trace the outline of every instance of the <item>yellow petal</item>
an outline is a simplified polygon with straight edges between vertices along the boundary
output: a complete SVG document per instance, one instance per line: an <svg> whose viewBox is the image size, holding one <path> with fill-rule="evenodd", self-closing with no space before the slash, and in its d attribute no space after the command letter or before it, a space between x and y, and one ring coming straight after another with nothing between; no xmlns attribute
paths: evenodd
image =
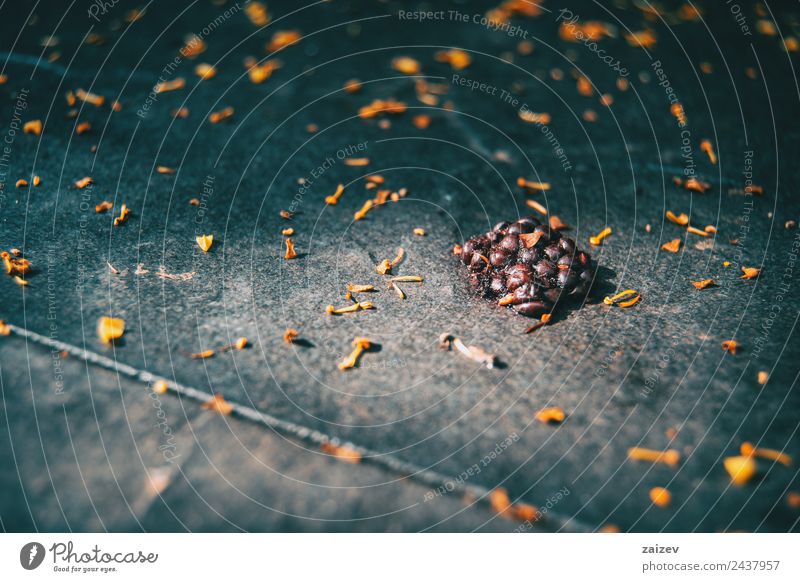
<svg viewBox="0 0 800 582"><path fill-rule="evenodd" d="M125 321L122 319L107 317L101 317L98 323L97 331L100 340L106 343L110 343L115 340L120 338L124 334L125 328Z"/></svg>
<svg viewBox="0 0 800 582"><path fill-rule="evenodd" d="M208 252L212 246L214 238L213 235L203 235L196 237L196 242L203 252Z"/></svg>
<svg viewBox="0 0 800 582"><path fill-rule="evenodd" d="M755 474L757 469L755 461L749 456L735 456L724 459L724 467L731 477L734 484L739 485L746 484Z"/></svg>

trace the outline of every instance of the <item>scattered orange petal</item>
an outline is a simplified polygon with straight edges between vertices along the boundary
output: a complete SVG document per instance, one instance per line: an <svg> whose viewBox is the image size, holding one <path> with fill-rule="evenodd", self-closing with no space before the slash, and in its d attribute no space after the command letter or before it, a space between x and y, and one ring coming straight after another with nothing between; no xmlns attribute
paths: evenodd
<svg viewBox="0 0 800 582"><path fill-rule="evenodd" d="M668 506L671 502L672 496L670 492L665 488L661 487L655 487L650 490L649 495L651 500L653 504L659 507L664 507Z"/></svg>
<svg viewBox="0 0 800 582"><path fill-rule="evenodd" d="M706 279L699 281L691 281L691 283L695 288L700 290L715 286L716 286L716 282L712 279Z"/></svg>
<svg viewBox="0 0 800 582"><path fill-rule="evenodd" d="M196 237L196 241L198 246L200 247L203 252L208 252L211 248L213 244L214 240L213 234L208 235L201 235Z"/></svg>
<svg viewBox="0 0 800 582"><path fill-rule="evenodd" d="M203 409L215 411L225 416L230 415L233 410L233 406L225 400L221 394L217 393L202 405Z"/></svg>
<svg viewBox="0 0 800 582"><path fill-rule="evenodd" d="M680 250L681 240L679 239L674 239L670 241L661 245L662 249L672 253L676 253Z"/></svg>
<svg viewBox="0 0 800 582"><path fill-rule="evenodd" d="M108 317L101 317L98 322L97 330L98 336L103 343L110 343L122 337L125 331L125 322L123 319Z"/></svg>
<svg viewBox="0 0 800 582"><path fill-rule="evenodd" d="M535 415L536 420L546 424L551 423L560 423L564 421L566 416L564 411L559 407L550 407L539 410Z"/></svg>

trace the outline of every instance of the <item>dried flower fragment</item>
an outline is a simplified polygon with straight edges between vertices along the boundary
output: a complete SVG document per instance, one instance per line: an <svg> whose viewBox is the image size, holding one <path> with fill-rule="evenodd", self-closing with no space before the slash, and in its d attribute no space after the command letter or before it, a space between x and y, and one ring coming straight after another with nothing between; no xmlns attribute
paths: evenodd
<svg viewBox="0 0 800 582"><path fill-rule="evenodd" d="M666 507L670 505L672 497L671 493L665 488L661 487L655 487L650 490L649 495L651 500L653 504L659 507Z"/></svg>
<svg viewBox="0 0 800 582"><path fill-rule="evenodd" d="M358 221L359 220L363 219L366 214L373 206L373 200L370 199L365 202L361 209L357 211L354 215L354 220Z"/></svg>
<svg viewBox="0 0 800 582"><path fill-rule="evenodd" d="M549 407L539 410L535 415L536 420L545 424L560 424L565 420L566 416L564 411L559 407Z"/></svg>
<svg viewBox="0 0 800 582"><path fill-rule="evenodd" d="M755 456L777 462L787 467L791 467L792 463L792 459L790 455L774 449L759 447L754 447L750 442L744 442L740 447L740 455Z"/></svg>
<svg viewBox="0 0 800 582"><path fill-rule="evenodd" d="M699 281L691 281L691 283L695 288L700 290L715 286L716 286L716 282L712 279L706 279Z"/></svg>
<svg viewBox="0 0 800 582"><path fill-rule="evenodd" d="M181 107L171 111L170 115L177 119L179 118L184 119L188 117L190 113L188 107Z"/></svg>
<svg viewBox="0 0 800 582"><path fill-rule="evenodd" d="M549 216L549 223L550 229L557 231L571 229L570 225L562 221L559 216L554 215Z"/></svg>
<svg viewBox="0 0 800 582"><path fill-rule="evenodd" d="M91 126L89 122L84 121L78 124L75 129L75 133L78 135L81 135L87 132L91 129Z"/></svg>
<svg viewBox="0 0 800 582"><path fill-rule="evenodd" d="M195 66L194 72L200 79L205 80L213 78L217 73L216 69L213 65L206 63L200 63Z"/></svg>
<svg viewBox="0 0 800 582"><path fill-rule="evenodd" d="M589 239L590 244L597 246L601 245L603 240L607 237L613 233L611 227L606 227L600 232L595 236L591 236Z"/></svg>
<svg viewBox="0 0 800 582"><path fill-rule="evenodd" d="M628 289L609 297L605 297L603 301L607 305L616 305L623 308L632 306L633 305L640 300L640 294L635 289Z"/></svg>
<svg viewBox="0 0 800 582"><path fill-rule="evenodd" d="M687 232L693 234L694 234L705 237L709 236L709 233L704 230L701 230L696 228L692 226L687 226Z"/></svg>
<svg viewBox="0 0 800 582"><path fill-rule="evenodd" d="M208 252L211 248L213 244L214 240L213 233L208 235L201 235L196 237L196 242L200 249L204 252Z"/></svg>
<svg viewBox="0 0 800 582"><path fill-rule="evenodd" d="M339 199L344 192L344 188L343 184L339 184L336 190L333 194L326 197L324 202L329 205L336 205Z"/></svg>
<svg viewBox="0 0 800 582"><path fill-rule="evenodd" d="M680 250L681 240L679 239L674 239L670 241L661 245L662 249L672 253L676 253Z"/></svg>
<svg viewBox="0 0 800 582"><path fill-rule="evenodd" d="M391 278L391 281L396 282L423 282L423 277L419 276L398 276Z"/></svg>
<svg viewBox="0 0 800 582"><path fill-rule="evenodd" d="M705 139L700 142L700 149L705 152L708 156L711 163L712 164L716 165L717 161L717 157L715 152L713 146L709 140Z"/></svg>
<svg viewBox="0 0 800 582"><path fill-rule="evenodd" d="M757 466L755 460L749 455L743 455L739 456L733 456L725 458L723 462L723 466L730 476L733 483L740 486L745 484L751 480L757 472Z"/></svg>
<svg viewBox="0 0 800 582"><path fill-rule="evenodd" d="M130 209L128 208L126 204L122 204L120 210L120 215L117 217L115 217L113 222L114 226L118 226L125 223L128 219L131 213Z"/></svg>
<svg viewBox="0 0 800 582"><path fill-rule="evenodd" d="M285 238L286 247L286 251L284 257L285 260L290 260L298 257L298 255L295 249L294 244L291 238Z"/></svg>
<svg viewBox="0 0 800 582"><path fill-rule="evenodd" d="M655 450L637 447L628 448L628 457L633 460L646 461L654 463L662 463L675 468L680 462L680 454L677 450L671 449L664 451Z"/></svg>
<svg viewBox="0 0 800 582"><path fill-rule="evenodd" d="M349 292L357 293L370 292L375 291L374 285L363 285L348 283L347 288Z"/></svg>
<svg viewBox="0 0 800 582"><path fill-rule="evenodd" d="M334 445L334 444L330 442L322 443L321 450L326 453L343 461L354 464L360 463L362 456L358 451L351 447Z"/></svg>
<svg viewBox="0 0 800 582"><path fill-rule="evenodd" d="M216 393L207 401L201 407L206 410L211 410L226 416L230 415L233 410L233 406L225 400L222 394Z"/></svg>
<svg viewBox="0 0 800 582"><path fill-rule="evenodd" d="M367 338L361 337L357 337L352 341L354 349L348 357L338 364L339 370L344 370L354 368L357 364L359 359L365 350L369 349L371 346L371 341Z"/></svg>
<svg viewBox="0 0 800 582"><path fill-rule="evenodd" d="M361 82L357 79L350 79L344 83L343 88L345 92L352 94L356 93L361 90L362 86Z"/></svg>
<svg viewBox="0 0 800 582"><path fill-rule="evenodd" d="M17 188L24 187L29 185L28 181L24 179L20 179L16 181L15 186Z"/></svg>
<svg viewBox="0 0 800 582"><path fill-rule="evenodd" d="M285 210L281 210L278 215L282 218L287 219L287 220L292 218L292 214L289 212Z"/></svg>
<svg viewBox="0 0 800 582"><path fill-rule="evenodd" d="M548 125L551 121L551 117L549 113L543 112L534 112L525 108L521 108L518 113L519 118L528 123L540 125Z"/></svg>
<svg viewBox="0 0 800 582"><path fill-rule="evenodd" d="M403 259L405 255L405 250L401 247L399 247L397 253L395 257L391 262L391 267L394 267L398 265Z"/></svg>
<svg viewBox="0 0 800 582"><path fill-rule="evenodd" d="M666 218L672 222L680 225L684 226L688 225L689 221L689 217L686 213L682 213L676 216L670 209L666 213Z"/></svg>
<svg viewBox="0 0 800 582"><path fill-rule="evenodd" d="M99 339L104 343L109 344L122 337L125 331L125 321L119 318L105 317L101 317L98 321L97 331Z"/></svg>
<svg viewBox="0 0 800 582"><path fill-rule="evenodd" d="M431 116L424 114L413 116L412 120L412 124L418 129L426 129L430 126L431 120Z"/></svg>
<svg viewBox="0 0 800 582"><path fill-rule="evenodd" d="M287 328L283 335L283 341L287 343L292 343L299 337L299 332L295 329L291 328Z"/></svg>
<svg viewBox="0 0 800 582"><path fill-rule="evenodd" d="M469 359L485 366L489 369L494 369L497 358L493 355L478 347L474 346L467 346L458 338L451 334L445 333L440 336L439 340L439 344L441 348L450 350L454 347L463 355Z"/></svg>
<svg viewBox="0 0 800 582"><path fill-rule="evenodd" d="M11 331L11 327L3 320L0 320L0 336L6 336L10 335Z"/></svg>
<svg viewBox="0 0 800 582"><path fill-rule="evenodd" d="M296 43L303 37L299 30L287 30L285 31L278 31L274 33L270 41L267 45L267 51L271 52L275 52L281 49Z"/></svg>
<svg viewBox="0 0 800 582"><path fill-rule="evenodd" d="M526 205L544 216L546 216L548 213L547 209L540 203L534 200L526 200Z"/></svg>
<svg viewBox="0 0 800 582"><path fill-rule="evenodd" d="M82 189L88 186L93 183L93 178L87 176L75 182L74 184L78 189Z"/></svg>
<svg viewBox="0 0 800 582"><path fill-rule="evenodd" d="M757 375L757 381L760 385L764 385L768 382L769 378L769 373L766 371L759 371Z"/></svg>
<svg viewBox="0 0 800 582"><path fill-rule="evenodd" d="M97 214L98 213L103 213L113 208L113 204L109 201L102 201L101 203L97 204L95 208Z"/></svg>
<svg viewBox="0 0 800 582"><path fill-rule="evenodd" d="M37 136L41 135L43 126L41 120L36 119L26 122L23 126L23 132L26 134L32 134Z"/></svg>
<svg viewBox="0 0 800 582"><path fill-rule="evenodd" d="M154 393L159 394L165 394L168 390L168 383L163 380L157 380L153 385L152 389Z"/></svg>
<svg viewBox="0 0 800 582"><path fill-rule="evenodd" d="M394 290L399 299L404 300L406 297L405 293L394 281L390 280L388 283L388 288Z"/></svg>
<svg viewBox="0 0 800 582"><path fill-rule="evenodd" d="M494 489L490 492L488 497L490 505L493 511L498 514L501 515L505 514L511 507L511 502L507 492L504 488L500 487Z"/></svg>
<svg viewBox="0 0 800 582"><path fill-rule="evenodd" d="M375 307L371 302L363 301L354 303L346 307L340 308L336 308L332 305L328 305L326 308L326 313L333 315L339 315L347 313L351 313L356 312L362 310L372 309Z"/></svg>
<svg viewBox="0 0 800 582"><path fill-rule="evenodd" d="M245 13L246 15L253 25L260 27L266 26L270 20L266 5L264 3L253 0L245 4Z"/></svg>
<svg viewBox="0 0 800 582"><path fill-rule="evenodd" d="M421 70L421 66L419 62L411 57L403 56L399 57L395 57L391 63L392 68L406 75L417 75Z"/></svg>
<svg viewBox="0 0 800 582"><path fill-rule="evenodd" d="M752 267L741 267L743 274L740 278L745 279L752 279L757 278L760 274L761 269Z"/></svg>
<svg viewBox="0 0 800 582"><path fill-rule="evenodd" d="M179 77L173 80L165 81L155 84L153 91L158 94L181 89L185 86L185 78Z"/></svg>
<svg viewBox="0 0 800 582"><path fill-rule="evenodd" d="M214 356L216 352L212 349L208 349L203 351L191 354L190 357L193 359L206 359Z"/></svg>
<svg viewBox="0 0 800 582"><path fill-rule="evenodd" d="M75 97L83 102L88 103L97 107L101 107L105 102L105 97L89 92L88 92L80 88L75 91Z"/></svg>
<svg viewBox="0 0 800 582"><path fill-rule="evenodd" d="M344 160L344 164L351 167L361 167L369 165L369 158L347 158Z"/></svg>
<svg viewBox="0 0 800 582"><path fill-rule="evenodd" d="M21 286L26 286L30 283L22 277L18 275L17 274L14 278L15 282L16 283Z"/></svg>
<svg viewBox="0 0 800 582"><path fill-rule="evenodd" d="M527 328L525 331L525 334L528 334L548 324L552 317L552 313L545 313L540 316L540 321Z"/></svg>
<svg viewBox="0 0 800 582"><path fill-rule="evenodd" d="M735 340L727 340L722 342L722 347L723 351L736 355L739 343Z"/></svg>
<svg viewBox="0 0 800 582"><path fill-rule="evenodd" d="M461 70L468 67L471 63L471 57L466 51L459 49L450 49L445 51L438 51L435 55L435 60L439 62L448 63L455 70Z"/></svg>
<svg viewBox="0 0 800 582"><path fill-rule="evenodd" d="M234 113L234 108L229 106L221 110L216 112L212 112L209 116L209 121L215 124L232 117Z"/></svg>
<svg viewBox="0 0 800 582"><path fill-rule="evenodd" d="M156 172L163 175L171 175L176 174L177 170L173 168L166 166L160 165L156 167Z"/></svg>
<svg viewBox="0 0 800 582"><path fill-rule="evenodd" d="M291 236L295 233L295 229L291 227L287 227L289 228L282 229L281 234L285 236Z"/></svg>
<svg viewBox="0 0 800 582"><path fill-rule="evenodd" d="M426 233L425 229L421 228L414 228L412 232L413 232L414 235L420 236L424 236L427 234Z"/></svg>

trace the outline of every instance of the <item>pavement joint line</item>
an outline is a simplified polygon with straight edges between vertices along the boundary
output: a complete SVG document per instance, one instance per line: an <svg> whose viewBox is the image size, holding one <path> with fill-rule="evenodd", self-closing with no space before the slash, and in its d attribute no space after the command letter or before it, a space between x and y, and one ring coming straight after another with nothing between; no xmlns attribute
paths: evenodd
<svg viewBox="0 0 800 582"><path fill-rule="evenodd" d="M474 484L460 484L443 474L394 457L390 454L377 452L354 443L341 441L318 430L278 418L250 407L228 401L235 416L263 426L283 435L290 436L305 442L320 446L328 443L341 444L359 453L363 461L428 486L436 488L452 483L454 488L447 493L468 495L485 508L490 508L490 489ZM171 392L203 404L209 401L210 396L201 390L168 379L89 350L64 342L56 340L13 324L8 324L8 328L14 335L60 352L66 352L85 362L125 376L146 384L161 381L166 383ZM555 530L567 532L592 532L594 528L569 517L550 511L536 521Z"/></svg>

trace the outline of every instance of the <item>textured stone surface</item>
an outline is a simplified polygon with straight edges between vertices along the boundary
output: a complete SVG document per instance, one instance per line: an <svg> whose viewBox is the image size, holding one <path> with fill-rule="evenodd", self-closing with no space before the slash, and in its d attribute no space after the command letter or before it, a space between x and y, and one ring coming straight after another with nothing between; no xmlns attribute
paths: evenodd
<svg viewBox="0 0 800 582"><path fill-rule="evenodd" d="M24 119L44 119L44 136L16 135L0 212L0 245L22 249L36 268L24 290L3 276L0 318L143 369L453 477L484 458L511 434L519 438L470 480L477 486L507 488L511 497L539 506L565 487L569 490L555 510L593 528L610 522L628 530L796 530L798 515L782 498L798 485L797 469L763 464L763 477L743 488L732 488L721 462L747 440L797 456L798 356L797 230L784 230L784 221L798 218L797 178L789 169L797 151L797 88L788 56L775 37L744 37L726 10L708 8L704 23L653 24L660 40L648 52L616 37L600 44L631 71L629 91L616 88L616 74L583 45L558 39L557 11L519 22L536 46L529 57L513 53L520 37L453 20L418 24L397 18L398 3L328 3L296 13L260 32L240 12L220 21L206 37L207 52L177 65L188 87L156 96L143 118L136 114L189 32L199 33L225 10L208 2L152 8L126 32L113 28L131 6L122 2L96 24L83 10L37 9L38 21L16 37L28 14L24 2L1 9L6 84L0 85L4 131L12 119L19 89L29 89ZM473 529L493 517L452 498L379 518L419 502L427 488L407 483L356 489L401 478L373 467L335 464L259 428L230 423L168 395L162 401L180 429L186 460L159 502L143 493L144 471L160 458L142 386L76 364L59 396L53 393L51 354L17 339L2 338L3 404L15 450L3 440L3 523L5 529L190 529L416 530L456 514L441 529ZM591 251L605 281L585 307L562 314L555 323L526 336L527 319L472 297L451 247L503 219L530 213L516 177L551 182L548 194L532 196L568 223L580 246L608 224L615 233ZM659 59L688 116L693 165L713 187L702 195L677 188L670 180L684 171L681 132L650 64ZM261 56L273 30L292 28L310 35L277 55L284 66L260 86L250 83L241 62L248 55ZM389 67L398 54L417 57L429 82L448 84L452 113L417 101L412 81ZM63 94L79 86L122 102L122 111L81 106L78 119L92 122L92 132L76 137ZM379 171L392 189L407 187L410 194L353 222L353 214L373 192L364 190L363 176ZM489 371L435 345L445 331L498 355L505 367ZM407 253L396 274L425 276L424 284L407 284L405 302L389 291L373 267L403 246ZM347 282L377 284L373 310L330 318L324 306L343 305ZM442 45L472 50L473 63L458 75L498 88L481 92L453 82L452 68L432 58ZM410 104L388 130L356 117L359 106L391 96ZM693 226L716 225L717 237L687 236L678 255L658 250L683 230L662 218L666 209L689 213ZM679 449L684 457L679 469L625 461L633 445ZM125 318L129 331L113 352L95 338L96 318L108 314ZM519 103L552 116L549 126L572 167L567 170L540 127L519 120ZM352 371L336 369L355 336L367 336L381 346ZM283 262L280 209L293 208L299 259ZM577 93L569 59L615 102L610 108ZM644 299L628 311L602 305L602 294L618 287L638 289ZM244 334L253 348L192 361L188 354L230 343ZM111 214L95 215L93 206L105 199L134 211L126 225L113 228ZM557 428L537 423L533 414L544 406L561 406L569 416ZM737 194L750 150L754 180L765 188L761 197ZM60 37L58 62L38 61L42 36ZM664 485L674 493L671 508L652 508L647 491ZM634 31L645 26L639 10L608 8ZM199 83L191 71L198 61L218 64L218 76ZM368 168L346 166L336 153L348 148L371 160ZM589 3L573 3L582 21L612 16ZM39 188L14 190L12 182L34 172L44 179ZM80 44L90 25L108 38L102 47ZM284 328L295 327L308 344L290 346L281 341ZM721 161L713 167L698 145L711 138ZM170 273L196 272L188 282L155 277L160 264ZM234 118L213 126L206 116L229 105ZM355 76L366 83L355 96L340 91L344 81ZM740 265L764 267L757 280L739 280ZM193 238L214 233L212 252L202 254ZM713 277L720 287L697 292L688 282ZM720 342L735 337L742 347L736 356L723 353ZM471 16L485 12L486 4L462 3L456 9ZM336 207L323 204L340 182L347 187ZM415 129L411 116L430 114L430 128ZM288 14L289 3L273 2L269 8L275 17ZM89 175L95 187L77 191L72 182ZM49 508L30 519L24 501ZM188 119L172 119L171 109L188 106ZM155 173L156 165L176 167L175 176ZM585 109L597 111L596 124L581 120ZM760 369L772 374L765 387L755 380ZM711 76L695 69L702 60L713 64ZM518 106L503 101L502 90L513 91ZM510 529L513 524L494 519L489 529ZM564 71L563 81L550 78L554 66ZM300 195L298 177L313 181Z"/></svg>

